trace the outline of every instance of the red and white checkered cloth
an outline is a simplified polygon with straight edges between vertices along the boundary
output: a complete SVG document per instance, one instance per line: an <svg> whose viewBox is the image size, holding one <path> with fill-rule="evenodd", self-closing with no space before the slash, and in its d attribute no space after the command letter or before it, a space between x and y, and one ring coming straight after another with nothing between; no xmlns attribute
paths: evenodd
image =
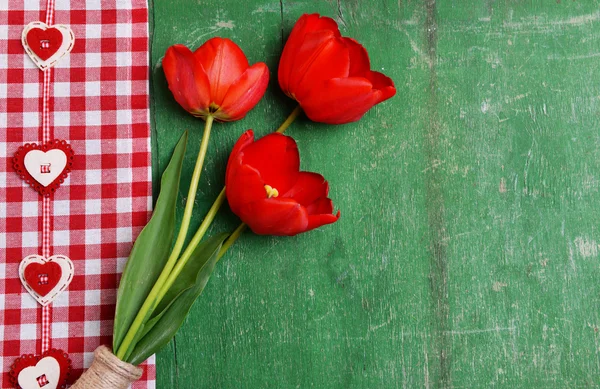
<svg viewBox="0 0 600 389"><path fill-rule="evenodd" d="M50 72L49 139L63 139L70 143L75 153L74 165L69 177L50 199L50 255L65 254L74 262L75 275L67 290L63 291L50 308L51 347L65 350L73 361L73 380L92 362L94 349L101 344L111 344L117 281L136 236L148 220L151 206L151 187L148 76L148 14L146 0L54 0L54 24L67 24L74 32L75 44L71 53L61 59ZM31 21L46 21L46 0L0 0L0 360L2 364L1 388L10 388L8 370L18 355L41 352L42 308L21 285L18 274L19 262L29 254L42 254L42 197L22 180L12 169L12 157L19 146L29 142L42 143L43 74L32 62L21 45L21 31ZM155 375L154 359L144 365L145 374L133 388L153 388Z"/></svg>

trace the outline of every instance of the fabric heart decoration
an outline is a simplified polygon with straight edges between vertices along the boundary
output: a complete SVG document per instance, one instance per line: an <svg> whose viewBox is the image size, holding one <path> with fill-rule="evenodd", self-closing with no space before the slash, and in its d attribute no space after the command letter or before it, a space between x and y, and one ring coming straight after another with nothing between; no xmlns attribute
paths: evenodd
<svg viewBox="0 0 600 389"><path fill-rule="evenodd" d="M74 35L71 29L65 25L55 25L49 26L39 21L30 23L23 31L22 36L22 44L32 61L43 71L50 67L54 66L61 58L72 50L74 43Z"/></svg>
<svg viewBox="0 0 600 389"><path fill-rule="evenodd" d="M9 373L11 382L16 387L23 389L50 389L65 388L69 376L71 372L71 361L68 356L64 351L56 349L51 349L40 355L27 354L17 358L13 364Z"/></svg>
<svg viewBox="0 0 600 389"><path fill-rule="evenodd" d="M50 304L60 293L67 288L73 278L74 270L73 264L69 258L63 255L55 255L47 259L39 255L31 255L24 258L21 262L19 268L19 274L21 281L28 292L43 306Z"/></svg>
<svg viewBox="0 0 600 389"><path fill-rule="evenodd" d="M74 158L74 153L70 145L63 141L59 140L55 140L42 145L38 145L34 143L28 143L18 149L13 159L13 167L21 177L34 189L44 196L48 196L57 190L66 178L71 170Z"/></svg>
<svg viewBox="0 0 600 389"><path fill-rule="evenodd" d="M49 261L51 262L39 263L34 262L25 267L24 272L24 278L27 283L38 295L43 297L49 294L59 282L62 274L61 266L56 261Z"/></svg>
<svg viewBox="0 0 600 389"><path fill-rule="evenodd" d="M29 30L26 37L26 41L30 49L40 58L45 61L58 51L62 44L63 40L63 35L61 31L54 27L49 27L45 29L35 27Z"/></svg>

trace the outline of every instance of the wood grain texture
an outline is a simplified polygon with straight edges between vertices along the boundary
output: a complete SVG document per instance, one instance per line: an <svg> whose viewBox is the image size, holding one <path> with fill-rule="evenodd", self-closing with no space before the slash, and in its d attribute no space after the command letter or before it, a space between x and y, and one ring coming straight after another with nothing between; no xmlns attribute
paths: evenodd
<svg viewBox="0 0 600 389"><path fill-rule="evenodd" d="M222 187L226 156L239 135L249 127L261 136L273 130L295 106L277 87L276 67L285 39L297 17L306 12L319 12L337 19L343 34L354 37L368 49L373 67L395 79L399 95L369 112L359 123L334 127L315 124L302 117L288 132L299 142L303 169L321 172L331 183L331 196L343 215L338 223L291 239L245 235L219 264L209 284L173 343L158 355L158 387L163 388L569 388L598 387L600 372L600 229L600 0L568 1L301 0L297 1L178 0L153 3L152 112L156 172L164 168L183 129L192 129L184 182L189 179L203 123L180 110L167 89L160 62L167 46L180 42L194 48L216 34L236 40L252 62L267 61L273 79L263 101L241 122L215 125L197 202L196 226ZM238 224L235 216L225 209L211 232L231 230Z"/></svg>

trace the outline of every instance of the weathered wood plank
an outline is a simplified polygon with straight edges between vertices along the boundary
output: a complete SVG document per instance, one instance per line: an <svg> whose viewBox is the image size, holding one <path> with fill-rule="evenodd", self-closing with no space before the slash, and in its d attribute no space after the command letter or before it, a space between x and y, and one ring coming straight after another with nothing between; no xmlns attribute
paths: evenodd
<svg viewBox="0 0 600 389"><path fill-rule="evenodd" d="M438 8L437 77L438 112L441 119L439 169L443 184L449 288L449 385L457 387L597 387L599 374L598 343L599 264L597 255L598 229L598 175L600 164L598 60L600 16L597 0L585 3L566 2L542 5L491 4L487 7L475 7L470 4L440 4Z"/></svg>

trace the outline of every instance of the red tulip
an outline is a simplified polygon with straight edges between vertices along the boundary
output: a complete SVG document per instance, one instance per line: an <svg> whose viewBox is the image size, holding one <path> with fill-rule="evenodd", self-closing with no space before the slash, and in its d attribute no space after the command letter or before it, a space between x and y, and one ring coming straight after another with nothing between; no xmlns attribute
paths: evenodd
<svg viewBox="0 0 600 389"><path fill-rule="evenodd" d="M335 21L327 17L321 17L317 14L304 14L296 23L285 45L279 65L278 78L280 86L287 95L297 101L310 119L314 121L332 124L339 124L357 121L373 106L395 95L396 91L393 81L382 73L371 71L368 54L364 47L351 38L342 37Z"/></svg>
<svg viewBox="0 0 600 389"><path fill-rule="evenodd" d="M193 115L204 118L209 115L220 121L231 121L243 118L249 110L255 106L264 94L269 80L269 72L267 66L261 62L250 66L244 53L232 40L216 37L205 43L194 52L182 45L175 45L168 48L164 58L162 64L169 87L175 98L182 107Z"/></svg>
<svg viewBox="0 0 600 389"><path fill-rule="evenodd" d="M253 131L248 129L239 139L235 145L229 158L226 174L226 194L231 210L257 234L280 235L295 235L337 221L340 215L339 211L334 216L332 200L327 198L329 187L323 176L316 173L299 171L299 155L296 143L293 138L277 133L270 134L255 142Z"/></svg>

